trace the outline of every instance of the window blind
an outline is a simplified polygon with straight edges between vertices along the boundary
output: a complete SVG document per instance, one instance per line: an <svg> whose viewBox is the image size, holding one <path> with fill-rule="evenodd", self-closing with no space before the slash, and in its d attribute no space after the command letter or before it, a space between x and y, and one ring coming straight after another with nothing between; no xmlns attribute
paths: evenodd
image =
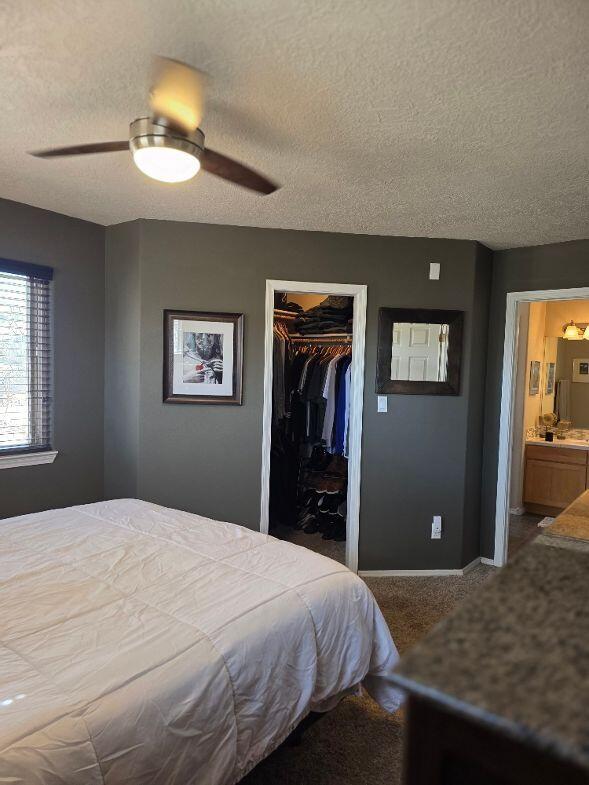
<svg viewBox="0 0 589 785"><path fill-rule="evenodd" d="M0 453L49 450L51 443L51 390L52 372L51 349L51 293L52 269L47 267L0 259Z"/></svg>

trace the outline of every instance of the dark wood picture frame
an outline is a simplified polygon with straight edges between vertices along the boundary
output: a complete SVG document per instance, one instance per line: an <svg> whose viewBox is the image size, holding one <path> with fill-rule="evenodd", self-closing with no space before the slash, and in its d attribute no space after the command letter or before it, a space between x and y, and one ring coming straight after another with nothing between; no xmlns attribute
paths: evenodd
<svg viewBox="0 0 589 785"><path fill-rule="evenodd" d="M379 308L377 365L376 378L376 394L460 395L460 379L463 333L463 312L455 310L392 308ZM406 323L449 324L447 371L447 378L446 382L425 381L391 380L391 366L393 326L396 322Z"/></svg>
<svg viewBox="0 0 589 785"><path fill-rule="evenodd" d="M243 349L244 315L240 313L205 312L165 309L163 316L163 331L164 335L163 352L163 403L216 404L242 405L243 373ZM233 337L233 382L231 395L191 395L174 393L174 340L173 325L175 320L217 322L225 324L230 323L234 324Z"/></svg>

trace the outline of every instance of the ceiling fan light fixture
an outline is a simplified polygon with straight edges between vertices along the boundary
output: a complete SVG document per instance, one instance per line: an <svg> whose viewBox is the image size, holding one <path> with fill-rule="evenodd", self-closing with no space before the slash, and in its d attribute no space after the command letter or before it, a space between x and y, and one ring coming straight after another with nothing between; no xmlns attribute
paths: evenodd
<svg viewBox="0 0 589 785"><path fill-rule="evenodd" d="M105 141L47 148L29 152L35 157L45 159L131 151L135 163L142 173L160 182L178 183L192 179L201 167L210 174L261 195L273 194L280 187L262 174L232 158L210 148L205 149L205 136L199 127L203 112L204 74L186 63L164 57L157 57L149 99L152 116L135 119L130 125L129 140Z"/></svg>
<svg viewBox="0 0 589 785"><path fill-rule="evenodd" d="M204 134L198 129L189 136L181 136L168 126L153 121L148 118L141 118L131 123L131 133L130 146L136 166L146 175L153 179L167 183L176 183L186 181L194 177L200 169L200 160L204 147Z"/></svg>
<svg viewBox="0 0 589 785"><path fill-rule="evenodd" d="M134 163L144 174L153 179L168 183L176 183L186 181L194 177L200 169L200 160L191 153L171 147L153 147L142 147L133 152Z"/></svg>

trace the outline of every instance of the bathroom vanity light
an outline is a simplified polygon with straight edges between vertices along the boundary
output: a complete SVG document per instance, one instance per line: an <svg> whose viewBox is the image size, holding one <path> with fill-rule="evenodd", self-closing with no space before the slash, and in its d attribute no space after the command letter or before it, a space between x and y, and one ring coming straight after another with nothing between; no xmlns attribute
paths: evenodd
<svg viewBox="0 0 589 785"><path fill-rule="evenodd" d="M563 326L563 338L569 340L589 340L589 323L582 323L576 324L572 319L570 322Z"/></svg>
<svg viewBox="0 0 589 785"><path fill-rule="evenodd" d="M563 337L568 340L580 340L582 337L580 333L580 329L575 325L574 321L570 320L572 321L563 327Z"/></svg>

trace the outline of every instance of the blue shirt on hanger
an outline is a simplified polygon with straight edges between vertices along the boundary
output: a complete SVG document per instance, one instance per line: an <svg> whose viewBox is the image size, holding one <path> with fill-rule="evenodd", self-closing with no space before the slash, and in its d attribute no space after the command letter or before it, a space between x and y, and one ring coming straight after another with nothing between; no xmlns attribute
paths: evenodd
<svg viewBox="0 0 589 785"><path fill-rule="evenodd" d="M346 411L348 404L345 380L345 376L347 369L351 362L351 357L346 357L342 360L337 395L335 421L335 454L344 455L345 442L346 420Z"/></svg>

